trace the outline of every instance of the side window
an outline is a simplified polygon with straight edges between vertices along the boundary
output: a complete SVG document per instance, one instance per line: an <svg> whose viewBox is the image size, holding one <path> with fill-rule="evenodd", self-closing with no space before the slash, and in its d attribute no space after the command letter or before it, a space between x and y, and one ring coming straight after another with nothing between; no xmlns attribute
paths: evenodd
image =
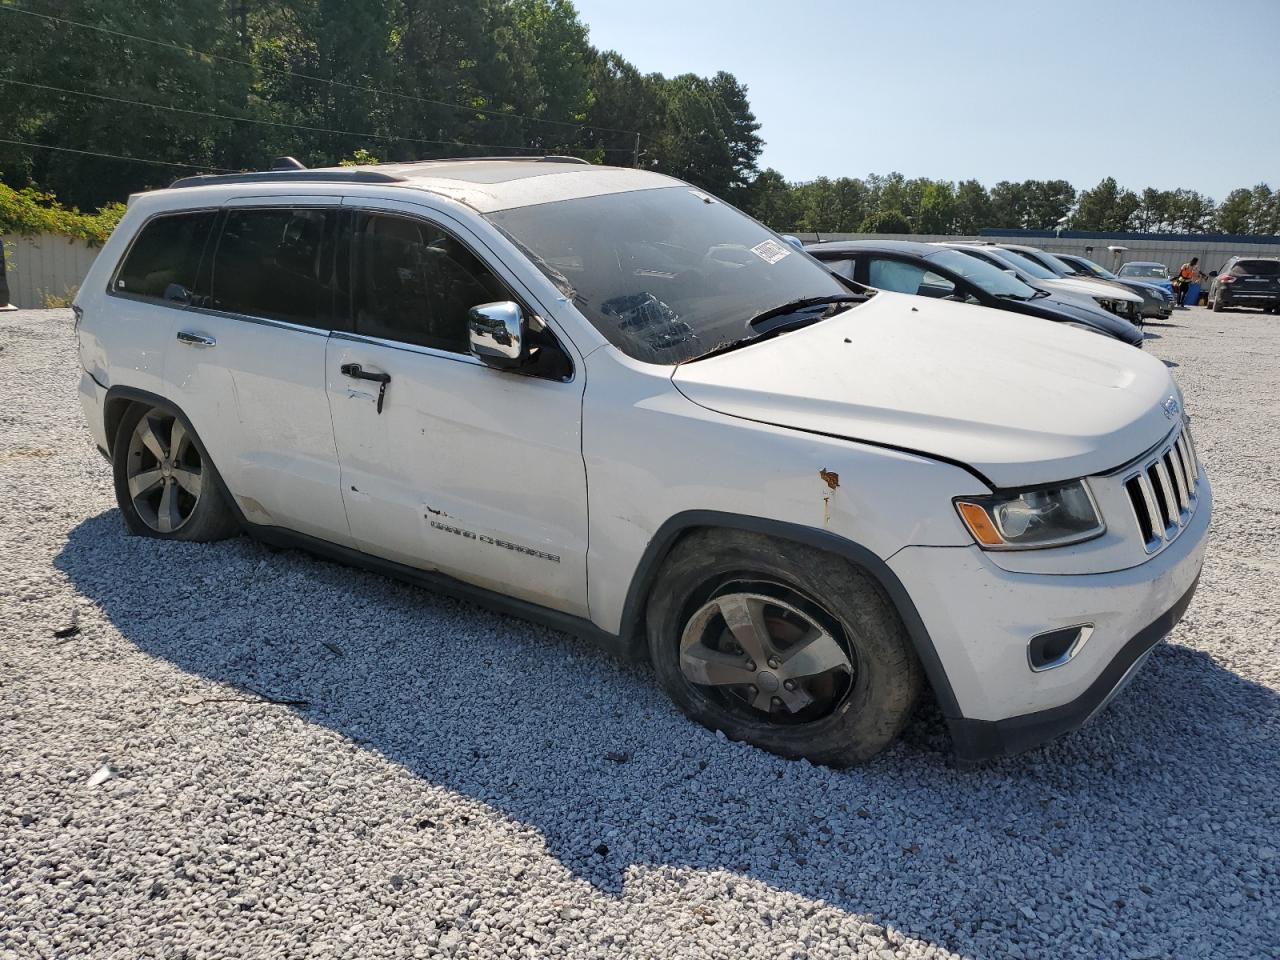
<svg viewBox="0 0 1280 960"><path fill-rule="evenodd" d="M147 222L130 247L116 275L112 290L136 296L185 302L194 288L204 246L216 216L214 211L159 216Z"/></svg>
<svg viewBox="0 0 1280 960"><path fill-rule="evenodd" d="M935 273L926 271L922 278L917 292L921 295L937 298L944 298L952 296L956 293L955 285L949 280Z"/></svg>
<svg viewBox="0 0 1280 960"><path fill-rule="evenodd" d="M955 294L955 285L943 277L914 264L889 259L871 258L869 265L869 284L875 288L916 295L943 298Z"/></svg>
<svg viewBox="0 0 1280 960"><path fill-rule="evenodd" d="M853 257L838 259L822 260L822 263L832 272L846 279L856 282L856 275L857 259Z"/></svg>
<svg viewBox="0 0 1280 960"><path fill-rule="evenodd" d="M318 208L290 208L270 209L230 208L213 259L209 305L215 309L313 326L327 326L332 312L332 256L328 254L338 211Z"/></svg>
<svg viewBox="0 0 1280 960"><path fill-rule="evenodd" d="M393 215L361 212L356 215L353 257L355 331L361 334L461 353L468 353L467 319L470 308L483 303L513 299L503 283L474 254L453 237L425 221Z"/></svg>

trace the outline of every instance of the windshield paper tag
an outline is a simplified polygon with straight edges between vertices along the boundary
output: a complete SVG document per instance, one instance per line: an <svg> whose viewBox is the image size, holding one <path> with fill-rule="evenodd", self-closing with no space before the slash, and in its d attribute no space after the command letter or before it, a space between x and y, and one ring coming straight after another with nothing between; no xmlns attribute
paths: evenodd
<svg viewBox="0 0 1280 960"><path fill-rule="evenodd" d="M773 239L768 239L751 248L752 253L771 265L776 263L788 256L792 251L785 245Z"/></svg>

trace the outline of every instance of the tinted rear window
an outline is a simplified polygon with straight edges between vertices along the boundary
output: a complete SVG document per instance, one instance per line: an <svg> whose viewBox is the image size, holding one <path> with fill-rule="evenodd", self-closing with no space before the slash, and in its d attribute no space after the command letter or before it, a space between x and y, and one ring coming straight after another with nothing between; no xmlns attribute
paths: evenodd
<svg viewBox="0 0 1280 960"><path fill-rule="evenodd" d="M1271 277L1280 276L1280 261L1274 260L1241 260L1233 266L1232 273L1237 276L1262 276Z"/></svg>
<svg viewBox="0 0 1280 960"><path fill-rule="evenodd" d="M160 216L148 221L131 246L117 274L114 286L116 291L142 297L162 299L172 284L189 293L194 287L202 253L216 214L211 211ZM182 293L175 289L171 293L173 300L184 300Z"/></svg>
<svg viewBox="0 0 1280 960"><path fill-rule="evenodd" d="M218 310L315 326L326 325L332 312L333 257L327 254L337 215L336 211L313 208L230 209L218 243L212 269L210 306Z"/></svg>

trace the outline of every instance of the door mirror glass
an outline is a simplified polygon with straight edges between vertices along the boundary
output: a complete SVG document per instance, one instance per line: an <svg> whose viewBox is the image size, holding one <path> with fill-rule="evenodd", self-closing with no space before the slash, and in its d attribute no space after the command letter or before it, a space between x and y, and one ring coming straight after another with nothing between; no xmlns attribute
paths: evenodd
<svg viewBox="0 0 1280 960"><path fill-rule="evenodd" d="M516 366L522 361L524 354L524 335L525 325L523 313L519 305L510 301L503 301L483 304L473 307L469 310L468 325L470 352L485 363L495 367L508 368Z"/></svg>

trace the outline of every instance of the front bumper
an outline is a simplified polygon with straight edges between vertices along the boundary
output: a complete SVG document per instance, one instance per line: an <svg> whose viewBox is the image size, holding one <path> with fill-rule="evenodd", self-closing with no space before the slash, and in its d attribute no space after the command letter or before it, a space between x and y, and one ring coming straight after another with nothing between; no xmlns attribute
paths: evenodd
<svg viewBox="0 0 1280 960"><path fill-rule="evenodd" d="M1145 562L1126 569L1094 574L1029 574L1004 571L977 547L908 547L888 561L914 601L951 690L959 713L948 717L958 759L971 761L1018 753L1078 728L1101 709L1156 643L1177 623L1193 596L1203 561L1212 506L1211 490L1201 474L1201 498L1195 513L1175 541ZM1032 636L1080 624L1093 628L1076 653L1061 665L1037 672L1030 665L1027 648Z"/></svg>

